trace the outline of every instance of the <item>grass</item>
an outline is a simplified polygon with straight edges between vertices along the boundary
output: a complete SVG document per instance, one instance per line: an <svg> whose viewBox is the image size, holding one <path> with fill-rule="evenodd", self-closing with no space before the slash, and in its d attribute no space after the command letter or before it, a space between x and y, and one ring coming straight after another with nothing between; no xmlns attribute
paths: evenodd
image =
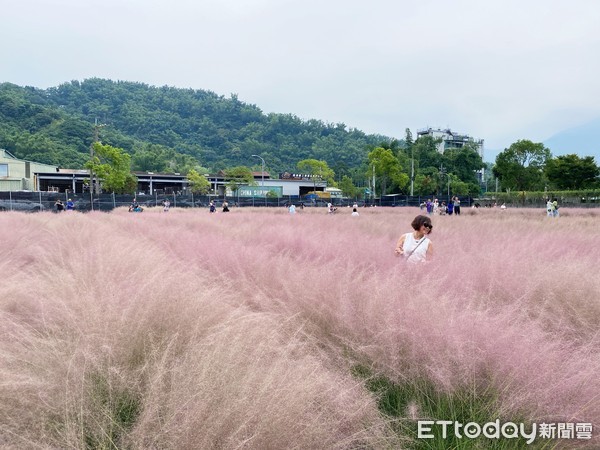
<svg viewBox="0 0 600 450"><path fill-rule="evenodd" d="M482 425L494 421L500 417L496 408L499 400L496 394L488 391L478 392L476 388L469 390L465 388L451 393L441 392L436 386L424 379L410 383L400 384L395 383L383 375L376 375L366 366L356 365L351 370L357 378L365 379L365 387L376 395L379 410L391 419L395 430L400 435L410 438L411 442L405 445L409 448L416 450L443 449L470 449L474 448L501 449L540 448L545 444L528 445L524 436L517 439L491 439L481 436L471 439L463 435L459 437L454 433L453 425L449 426L446 436L443 435L441 426L433 426L430 432L434 437L425 439L419 437L417 420L435 421L440 420L458 422L463 425L472 422ZM525 421L523 417L514 416L501 422L510 422L519 423ZM529 432L531 424L525 429Z"/></svg>
<svg viewBox="0 0 600 450"><path fill-rule="evenodd" d="M369 208L356 217L342 209L334 217L319 209L300 210L292 217L285 209L235 208L228 214L174 208L167 213L151 208L135 216L119 208L109 214L24 214L7 212L0 215L0 241L9 252L0 261L0 380L0 441L9 448L497 448L525 448L521 440L416 439L416 419L475 421L600 423L600 279L594 275L600 270L600 213L562 209L560 219L547 219L541 210L464 210L461 217L433 217L434 262L410 269L398 263L392 249L419 210L407 208ZM526 448L596 448L599 436L590 441L538 441Z"/></svg>

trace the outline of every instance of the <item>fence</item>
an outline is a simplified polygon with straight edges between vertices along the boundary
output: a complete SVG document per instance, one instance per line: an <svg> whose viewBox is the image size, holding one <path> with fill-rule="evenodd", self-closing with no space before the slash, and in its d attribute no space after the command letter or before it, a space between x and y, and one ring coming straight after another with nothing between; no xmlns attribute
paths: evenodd
<svg viewBox="0 0 600 450"><path fill-rule="evenodd" d="M136 195L118 195L110 193L97 195L50 192L25 192L21 191L13 192L0 192L0 211L23 211L34 212L55 210L55 202L60 199L65 204L70 198L74 202L76 211L109 211L118 207L128 207L136 199L138 203L144 207L160 206L164 200L168 199L173 207L193 208L198 207L208 207L211 200L220 208L225 197L172 194ZM393 195L375 199L359 200L338 198L329 200L320 199L312 200L306 200L297 196L287 196L278 198L262 197L227 197L226 199L231 206L272 207L281 207L293 204L298 205L302 204L307 207L324 207L330 202L336 206L350 206L355 203L361 206L419 206L431 197L417 196ZM462 206L470 206L472 202L471 197L461 197ZM438 198L440 202L449 200L443 196Z"/></svg>
<svg viewBox="0 0 600 450"><path fill-rule="evenodd" d="M82 211L109 211L118 207L128 207L136 199L138 203L144 207L160 206L164 200L168 199L173 207L207 207L212 199L219 207L223 201L223 197L167 194L157 194L153 196L141 195L136 196L130 195L102 194L98 195L48 192L7 192L0 192L0 211L24 211L28 212L51 211L56 209L55 204L58 199L65 203L71 198L75 206L75 210ZM241 206L282 206L294 199L282 198L272 198L243 198L238 202L232 198L226 198L231 205L239 204Z"/></svg>
<svg viewBox="0 0 600 450"><path fill-rule="evenodd" d="M59 199L65 203L70 198L74 202L76 211L109 211L115 208L129 206L135 198L142 207L160 206L164 200L168 199L173 207L196 208L208 207L210 200L220 207L225 199L222 197L169 194L139 195L135 197L131 195L101 194L92 197L88 194L72 194L74 193L8 191L0 193L0 211L26 211L31 212L55 210L55 202ZM336 206L350 206L356 202L359 206L377 206L394 207L409 206L418 207L434 196L411 196L397 194L376 199L358 200L349 199L313 200L305 200L297 196L287 196L278 198L262 197L226 197L231 206L249 207L282 207L293 203L298 206L302 203L305 207L325 207L329 201ZM476 198L465 196L460 196L462 207L469 207L474 204L484 207L495 203L499 206L503 203L512 207L534 207L545 208L546 201L539 198L504 198L502 194L491 196ZM578 207L600 207L600 198L584 198L577 196L568 197L563 196L558 199L561 206ZM438 202L450 200L447 196L437 196Z"/></svg>

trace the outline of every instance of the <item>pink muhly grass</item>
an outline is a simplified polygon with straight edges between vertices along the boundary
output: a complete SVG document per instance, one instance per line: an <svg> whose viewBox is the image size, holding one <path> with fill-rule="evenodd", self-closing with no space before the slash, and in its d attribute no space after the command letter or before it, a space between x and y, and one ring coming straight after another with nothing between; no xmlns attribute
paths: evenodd
<svg viewBox="0 0 600 450"><path fill-rule="evenodd" d="M399 223L409 224L416 211L404 211L366 210L360 218L301 212L294 217L266 214L247 223L246 216L221 216L217 220L227 220L228 232L223 230L215 250L214 235L198 232L198 246L207 248L211 258L196 262L207 270L223 275L243 293L240 298L268 310L275 308L288 314L300 314L317 324L317 330L348 339L363 328L366 347L373 347L370 334L389 333L395 324L386 324L395 311L392 305L375 306L377 300L405 306L400 310L405 318L412 311L417 315L405 319L405 330L425 319L424 326L412 331L415 336L413 350L432 340L445 347L453 340L448 328L448 320L456 321L462 327L473 322L483 325L482 336L488 335L496 314L506 318L506 327L514 330L513 340L522 341L522 327L528 327L528 334L535 337L537 329L595 345L594 324L598 323L597 281L583 282L580 276L569 278L566 289L556 276L566 270L575 273L584 265L596 267L594 244L583 232L566 242L574 226L561 218L553 222L538 211L483 211L460 217L435 217L433 238L437 260L421 272L401 274L392 255L393 246L399 234ZM436 355L430 374L449 386L454 384L439 374L449 373ZM569 295L568 289L575 283L585 295ZM203 252L186 246L179 251L186 255ZM445 351L462 355L460 347ZM409 225L402 225L400 232L409 231ZM575 261L565 265L568 254ZM587 251L582 255L580 249L584 244ZM456 377L460 380L461 372L455 370ZM417 332L431 330L423 336Z"/></svg>
<svg viewBox="0 0 600 450"><path fill-rule="evenodd" d="M102 406L90 399L90 374L101 374L116 393L129 392L141 399L139 417L122 439L139 447L166 447L201 441L206 446L312 446L321 439L325 448L360 442L386 446L385 423L375 417L373 398L349 378L350 366L361 361L403 387L429 383L443 393L473 392L474 398L492 398L489 419L600 423L599 370L600 281L593 274L598 273L600 244L597 212L564 210L558 219L546 218L543 209L464 210L460 217L433 217L434 262L409 268L393 255L396 240L420 211L415 208L364 208L356 218L342 208L333 217L320 208L300 210L292 217L282 208L232 208L231 213L210 214L204 209L160 211L153 208L135 216L125 210L67 217L51 215L0 215L0 237L14 252L1 266L8 282L0 286L3 338L1 352L13 355L6 376L26 381L17 390L1 389L0 395L20 404L31 421L40 409L35 395L45 397L44 417L60 417L70 442L78 442L83 424L99 435L86 416ZM8 414L0 431L4 435L30 422ZM406 408L411 418L425 410L417 397ZM27 435L33 440L49 431L34 428ZM49 370L48 353L59 368Z"/></svg>
<svg viewBox="0 0 600 450"><path fill-rule="evenodd" d="M335 317L324 315L342 313L351 320L356 306L347 300L357 297L362 304L380 294L392 300L399 284L416 308L423 309L423 296L431 296L438 300L428 311L438 307L439 300L448 297L448 304L482 311L507 307L513 314L535 317L543 328L556 332L556 324L571 320L573 326L561 326L561 333L581 333L586 330L575 326L583 320L592 325L598 323L597 302L590 301L599 287L594 283L578 283L587 294L574 300L583 304L575 310L572 303L556 302L540 301L540 290L561 291L560 283L556 283L556 271L564 271L564 259L557 259L556 254L570 252L578 260L570 266L575 273L582 263L594 267L593 247L581 257L576 241L571 240L569 245L558 245L571 230L572 225L560 221L550 222L535 209L527 216L521 211L513 216L511 211L486 211L471 217L434 217L434 239L437 260L427 268L434 276L413 274L417 279L397 280L398 271L389 272L390 268L397 265L390 250L399 234L395 211L388 215L393 221L379 219L386 217L384 210L368 211L359 218L308 214L280 218L280 222L273 222L269 214L265 220L253 219L252 223L234 222L234 216L226 216L232 231L217 244L220 249L210 252L211 259L198 264L211 264L213 257L218 261L215 272L227 274L240 289L249 291L242 298L247 302L255 292L267 293L261 302L276 300L278 308L297 313L293 306L304 304L301 310L309 317L320 317L323 326L336 324ZM549 230L552 234L540 237L540 230ZM405 216L404 223L410 223L413 213ZM407 283L418 284L414 293ZM211 249L211 242L198 244ZM586 241L581 233L580 246ZM561 313L556 320L556 307ZM441 309L442 319L447 311ZM194 251L189 247L181 251ZM255 232L247 231L254 226Z"/></svg>
<svg viewBox="0 0 600 450"><path fill-rule="evenodd" d="M55 216L49 214L0 216L3 247L14 250L5 264L0 294L0 351L4 358L0 372L5 383L0 386L0 436L4 442L19 446L81 447L86 446L183 447L258 448L292 446L304 448L363 445L378 446L391 442L384 421L379 417L371 396L347 373L338 373L315 349L316 345L297 322L279 319L270 312L255 312L239 303L236 292L221 283L215 283L210 274L188 269L186 262L175 258L163 241L178 238L169 232L171 217L97 214ZM155 243L149 237L156 226L163 227Z"/></svg>

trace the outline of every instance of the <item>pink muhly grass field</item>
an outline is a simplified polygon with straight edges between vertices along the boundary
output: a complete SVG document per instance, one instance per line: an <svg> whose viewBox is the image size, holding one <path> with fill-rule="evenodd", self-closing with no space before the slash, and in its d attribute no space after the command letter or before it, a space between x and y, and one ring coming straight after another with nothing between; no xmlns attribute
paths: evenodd
<svg viewBox="0 0 600 450"><path fill-rule="evenodd" d="M547 218L543 210L464 209L460 217L433 216L434 262L409 268L394 256L395 243L419 211L415 208L360 208L360 218L341 207L334 216L319 208L299 210L291 217L284 208L233 208L229 214L192 210L151 208L138 215L119 208L110 214L0 213L1 272L0 305L0 442L17 447L84 447L183 448L393 448L409 438L393 426L394 421L431 417L418 394L395 419L378 410L377 397L352 370L359 365L401 387L429 386L446 396L469 394L485 403L490 420L541 422L590 422L600 427L600 213L562 209L560 219Z"/></svg>

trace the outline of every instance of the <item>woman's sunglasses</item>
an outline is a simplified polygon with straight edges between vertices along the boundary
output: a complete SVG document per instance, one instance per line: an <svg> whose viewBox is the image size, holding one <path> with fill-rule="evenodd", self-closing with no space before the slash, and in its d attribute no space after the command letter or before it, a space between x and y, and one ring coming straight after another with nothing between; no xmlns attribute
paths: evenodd
<svg viewBox="0 0 600 450"><path fill-rule="evenodd" d="M430 231L433 227L432 224L424 224L423 226L429 229Z"/></svg>

